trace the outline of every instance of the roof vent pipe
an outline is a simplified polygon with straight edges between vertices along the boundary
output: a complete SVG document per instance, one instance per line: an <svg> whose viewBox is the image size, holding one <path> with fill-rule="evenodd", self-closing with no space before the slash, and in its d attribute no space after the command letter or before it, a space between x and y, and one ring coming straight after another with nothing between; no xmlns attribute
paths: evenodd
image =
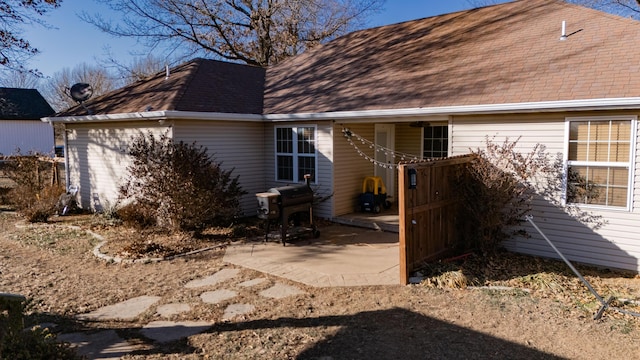
<svg viewBox="0 0 640 360"><path fill-rule="evenodd" d="M170 76L170 72L168 64L166 64L165 67L165 72L166 74L165 79L168 79Z"/></svg>
<svg viewBox="0 0 640 360"><path fill-rule="evenodd" d="M560 40L563 41L567 39L566 30L566 21L562 21L562 30Z"/></svg>

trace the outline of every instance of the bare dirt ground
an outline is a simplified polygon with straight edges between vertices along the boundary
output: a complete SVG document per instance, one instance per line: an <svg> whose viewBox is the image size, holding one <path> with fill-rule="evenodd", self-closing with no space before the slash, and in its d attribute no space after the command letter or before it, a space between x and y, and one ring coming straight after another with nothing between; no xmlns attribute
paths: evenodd
<svg viewBox="0 0 640 360"><path fill-rule="evenodd" d="M107 226L91 217L60 223L29 225L22 222L13 214L0 212L0 292L20 293L31 299L27 321L30 325L47 322L59 324L55 331L68 332L113 329L129 341L146 345L146 349L123 356L127 359L415 359L561 358L584 359L606 358L619 359L640 358L640 319L607 310L601 320L592 320L599 305L580 283L557 262L524 257L503 257L465 280L460 280L457 275L470 269L432 267L432 271L440 274L419 285L328 288L313 288L246 269L225 286L232 286L251 279L267 278L263 285L240 292L241 302L256 305L255 311L229 321L220 321L225 304L204 304L199 297L200 292L183 286L191 280L204 277L230 266L222 262L223 248L168 261L132 264L109 263L94 257L91 252L98 240L83 230L89 228L109 239L120 239L121 245L111 243L111 252L126 248L137 233L120 228ZM140 334L139 328L156 318L155 311L149 311L133 321L79 322L74 316L141 295L161 296L160 305L177 302L193 304L191 311L174 316L173 320L206 320L215 324L206 332L166 344L154 343ZM627 274L580 268L603 296L614 295L618 298L640 299L640 277ZM301 288L306 293L281 299L268 299L257 295L257 291L268 287L277 281ZM446 286L474 284L511 286L510 290L474 288L453 289ZM635 312L639 308L616 303Z"/></svg>

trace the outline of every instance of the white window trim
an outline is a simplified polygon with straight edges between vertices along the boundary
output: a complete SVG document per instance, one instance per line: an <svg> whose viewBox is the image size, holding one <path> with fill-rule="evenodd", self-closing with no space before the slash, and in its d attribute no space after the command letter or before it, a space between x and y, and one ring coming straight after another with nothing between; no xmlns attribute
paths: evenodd
<svg viewBox="0 0 640 360"><path fill-rule="evenodd" d="M313 128L315 144L313 156L315 160L314 162L315 166L314 170L313 179L310 183L316 184L318 180L318 133L316 124L291 124L289 125L283 125L275 126L273 131L274 141L274 179L276 182L287 183L300 183L301 181L296 179L298 170L298 157L301 155L311 157L312 154L298 154L297 133L297 129L302 127L307 128ZM287 153L280 153L277 151L278 147L277 143L278 139L277 133L279 129L289 129L287 128L293 129L293 151L291 154ZM278 179L278 155L293 155L293 180L288 180Z"/></svg>
<svg viewBox="0 0 640 360"><path fill-rule="evenodd" d="M440 126L447 127L447 157L452 156L452 125L450 121L445 122L443 121L439 121L433 122L429 122L431 126ZM425 131L422 127L420 138L420 154L424 159L424 154L425 150L424 145Z"/></svg>
<svg viewBox="0 0 640 360"><path fill-rule="evenodd" d="M638 116L634 115L618 115L614 116L592 116L570 117L565 117L564 155L563 153L563 178L562 201L562 206L576 206L596 209L616 211L624 211L631 212L633 205L635 165L636 155L636 146L638 137L637 130ZM567 202L568 163L570 131L570 123L582 121L611 121L622 120L631 121L631 127L630 148L629 161L624 163L616 162L601 162L602 166L619 166L623 164L629 166L627 188L628 188L627 197L627 203L626 207L621 207L571 203ZM574 161L573 165L579 165L594 164L591 162L586 162Z"/></svg>

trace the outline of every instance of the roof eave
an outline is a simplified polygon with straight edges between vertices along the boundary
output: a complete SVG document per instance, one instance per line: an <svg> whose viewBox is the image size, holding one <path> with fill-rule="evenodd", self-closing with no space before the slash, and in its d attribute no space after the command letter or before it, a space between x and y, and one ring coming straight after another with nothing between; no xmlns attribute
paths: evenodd
<svg viewBox="0 0 640 360"><path fill-rule="evenodd" d="M243 114L229 113L207 112L172 111L153 111L129 113L125 113L98 115L70 116L54 117L44 117L40 121L54 123L86 123L109 122L142 121L154 121L176 119L211 120L250 121L250 122L263 121L262 115L256 114Z"/></svg>
<svg viewBox="0 0 640 360"><path fill-rule="evenodd" d="M352 111L346 111L311 113L281 114L268 114L264 116L266 121L275 122L321 120L348 120L365 122L374 119L402 118L429 117L437 118L458 115L470 115L543 112L574 111L617 110L640 109L640 97L631 97L627 98L615 98L574 100L492 104L433 107Z"/></svg>
<svg viewBox="0 0 640 360"><path fill-rule="evenodd" d="M435 118L456 115L471 115L517 113L572 111L613 110L619 110L640 109L640 97L631 97L627 98L614 98L556 101L473 105L394 109L308 113L280 114L269 114L265 115L253 114L220 113L202 112L174 111L156 111L99 115L72 116L58 117L47 117L40 119L45 122L56 123L118 122L123 121L164 120L175 119L248 121L253 122L267 121L274 122L308 121L313 120L332 120L369 121L375 119L429 117Z"/></svg>

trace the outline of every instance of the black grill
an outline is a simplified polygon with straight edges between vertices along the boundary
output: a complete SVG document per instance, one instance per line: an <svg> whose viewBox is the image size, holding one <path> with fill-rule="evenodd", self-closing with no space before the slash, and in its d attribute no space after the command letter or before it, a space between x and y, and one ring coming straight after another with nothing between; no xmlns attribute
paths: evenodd
<svg viewBox="0 0 640 360"><path fill-rule="evenodd" d="M271 224L276 223L280 226L281 232L281 240L284 246L287 239L305 233L309 233L318 238L319 232L313 222L313 217L312 210L314 194L309 184L309 177L305 176L305 184L299 184L280 187L270 189L266 192L256 194L258 202L258 218L265 220L265 241L267 240ZM309 227L301 227L303 213L308 214ZM290 232L290 222L294 222Z"/></svg>

